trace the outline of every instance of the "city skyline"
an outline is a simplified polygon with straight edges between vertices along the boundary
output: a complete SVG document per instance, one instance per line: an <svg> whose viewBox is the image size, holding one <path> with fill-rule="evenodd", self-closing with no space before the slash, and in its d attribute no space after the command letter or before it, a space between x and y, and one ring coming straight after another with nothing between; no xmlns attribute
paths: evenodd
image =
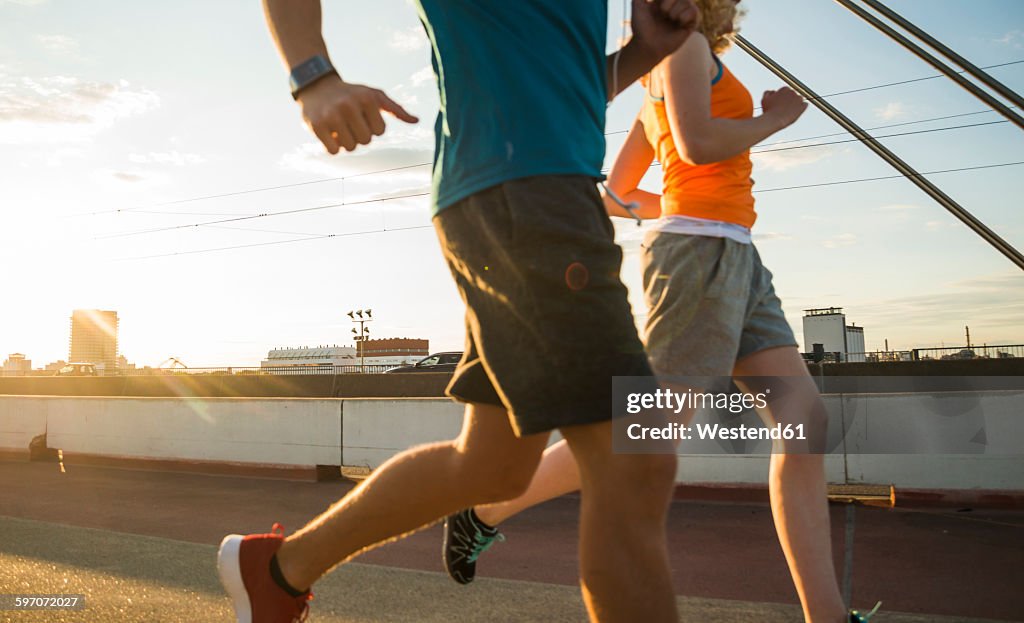
<svg viewBox="0 0 1024 623"><path fill-rule="evenodd" d="M322 341L316 340L298 345L268 345L257 361L235 361L203 362L203 365L187 366L196 368L248 367L261 366L276 351L343 348L351 351L354 355L359 349L359 340L349 334L353 344L349 347L343 342ZM888 352L910 351L915 349L977 347L1020 346L1019 342L987 342L972 336L968 343L969 325L964 325L963 341L946 340L897 348L889 347ZM7 352L0 343L0 355L7 357L21 356L30 366L26 369L38 371L51 368L56 364L75 362L98 363L87 357L75 357L70 348L68 359L47 360L45 364L41 363L45 358L32 357L29 349ZM158 367L172 361L184 364L190 359L187 353L179 353L162 358L160 362L135 360L129 365L133 368ZM798 323L793 326L802 352L811 353L805 333L805 323ZM368 343L373 342L386 344L396 341L422 341L424 349L431 339L399 337L369 338ZM128 365L129 359L116 347L118 368ZM858 325L856 321L850 320L853 328L873 334L872 328ZM101 314L113 314L114 322L119 325L121 320L116 310L103 310ZM835 309L841 315L843 307L802 310L806 312L819 312ZM441 348L430 346L429 353L458 350L458 348ZM76 310L72 314L72 328L75 323L75 317L81 312L98 312L102 310ZM850 350L850 352L886 352L886 347L861 351ZM881 338L886 343L892 342L891 338Z"/></svg>
<svg viewBox="0 0 1024 623"><path fill-rule="evenodd" d="M343 342L352 328L344 312L359 307L375 312L374 335L421 335L437 350L462 349L463 309L431 231L426 197L437 99L425 37L412 9L403 0L383 0L370 6L325 6L326 35L333 59L348 79L382 87L423 119L417 126L392 123L379 146L329 159L302 125L258 6L237 2L209 4L186 0L169 12L143 4L109 1L100 8L55 0L0 0L0 169L5 171L0 258L10 268L0 283L14 304L0 309L0 354L21 352L37 363L65 357L67 310L78 308L116 309L121 316L120 349L141 364L156 364L175 353L198 367L258 362L273 345ZM795 126L765 142L754 157L759 219L753 235L801 344L800 314L806 308L838 306L867 331L867 349L960 345L965 324L978 344L1024 343L1024 275L904 179L795 188L891 176L894 172L812 108ZM819 91L837 105L923 172L1014 163L1024 151L1024 135L917 60L833 3L751 0L743 34ZM893 0L893 7L1016 90L1024 90L1024 5L988 0L966 5L948 0L924 4ZM1024 216L1014 204L1021 191L1019 166L934 175L932 179L1010 243L1024 248ZM644 227L617 221L618 239L625 251L623 274L639 324L644 322L638 255ZM642 91L634 86L610 106L607 124L609 165L641 100ZM738 49L723 58L756 97L780 82ZM620 36L621 8L610 2L609 48ZM643 187L657 189L660 170L653 168ZM220 33L223 23L233 23L230 41ZM101 16L120 14L117 25Z"/></svg>

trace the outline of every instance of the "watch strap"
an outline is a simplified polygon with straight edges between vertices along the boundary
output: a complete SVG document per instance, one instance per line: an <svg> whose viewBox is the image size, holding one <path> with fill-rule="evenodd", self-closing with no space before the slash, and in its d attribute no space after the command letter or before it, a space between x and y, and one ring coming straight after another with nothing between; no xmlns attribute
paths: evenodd
<svg viewBox="0 0 1024 623"><path fill-rule="evenodd" d="M290 87L293 98L297 99L300 92L319 80L329 75L337 75L337 72L328 59L323 56L318 54L310 58L291 69L289 79Z"/></svg>

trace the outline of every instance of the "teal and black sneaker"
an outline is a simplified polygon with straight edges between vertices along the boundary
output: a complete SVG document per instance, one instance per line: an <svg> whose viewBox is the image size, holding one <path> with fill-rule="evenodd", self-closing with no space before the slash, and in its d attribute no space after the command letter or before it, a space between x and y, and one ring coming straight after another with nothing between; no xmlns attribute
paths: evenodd
<svg viewBox="0 0 1024 623"><path fill-rule="evenodd" d="M468 584L474 579L476 562L479 556L488 549L497 541L504 541L505 537L495 528L488 526L478 519L472 509L467 509L445 518L444 530L443 559L445 568L450 577L460 584Z"/></svg>
<svg viewBox="0 0 1024 623"><path fill-rule="evenodd" d="M849 616L849 623L868 623L871 618L879 609L882 603L880 600L869 613L861 613L856 610L851 610Z"/></svg>

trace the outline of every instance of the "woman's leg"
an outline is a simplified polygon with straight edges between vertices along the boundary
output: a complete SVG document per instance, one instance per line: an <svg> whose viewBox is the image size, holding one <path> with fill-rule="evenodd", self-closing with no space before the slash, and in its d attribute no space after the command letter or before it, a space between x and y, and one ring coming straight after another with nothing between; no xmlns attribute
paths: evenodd
<svg viewBox="0 0 1024 623"><path fill-rule="evenodd" d="M770 462L769 484L772 512L778 536L802 604L806 622L837 623L848 620L847 610L842 600L833 564L824 462L824 448L827 422L823 403L796 347L785 346L760 351L738 360L735 370L737 381L746 391L757 392L761 390L758 379L742 377L785 377L786 392L773 391L766 412L761 414L768 424L804 424L808 441L800 445L774 449Z"/></svg>
<svg viewBox="0 0 1024 623"><path fill-rule="evenodd" d="M526 492L518 498L498 503L474 507L478 519L491 526L496 526L509 518L530 507L543 502L580 489L580 475L574 458L564 439L547 448Z"/></svg>

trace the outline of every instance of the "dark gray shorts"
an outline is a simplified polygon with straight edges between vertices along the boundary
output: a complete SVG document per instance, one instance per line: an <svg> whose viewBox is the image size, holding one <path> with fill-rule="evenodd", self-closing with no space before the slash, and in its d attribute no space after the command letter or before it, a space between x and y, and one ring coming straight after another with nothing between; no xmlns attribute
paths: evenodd
<svg viewBox="0 0 1024 623"><path fill-rule="evenodd" d="M613 240L614 232L593 179L583 176L544 176L513 180L480 192L441 211L433 220L445 257L467 307L466 319L467 335L465 352L447 392L460 401L504 406L510 412L517 435L545 432L562 427L606 421L612 417L612 376L651 376L651 371L627 301L627 291L619 277L623 253Z"/></svg>
<svg viewBox="0 0 1024 623"><path fill-rule="evenodd" d="M660 376L684 375L703 377L731 377L737 360L764 349L797 344L772 283L772 274L763 265L755 246L724 238L651 231L644 238L641 257L646 302L649 312L645 330L645 339L652 366Z"/></svg>

